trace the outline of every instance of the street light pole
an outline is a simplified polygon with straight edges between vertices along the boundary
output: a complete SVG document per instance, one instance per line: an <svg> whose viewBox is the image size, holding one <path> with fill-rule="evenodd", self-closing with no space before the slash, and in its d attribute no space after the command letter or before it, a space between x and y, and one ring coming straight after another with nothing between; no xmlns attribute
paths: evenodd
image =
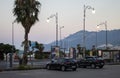
<svg viewBox="0 0 120 78"><path fill-rule="evenodd" d="M108 44L107 37L107 21L105 21L105 25L106 33L106 50L108 48Z"/></svg>
<svg viewBox="0 0 120 78"><path fill-rule="evenodd" d="M98 39L97 35L98 37L98 32L99 26L97 26L96 33L96 54L97 56L97 51L98 43Z"/></svg>
<svg viewBox="0 0 120 78"><path fill-rule="evenodd" d="M48 19L47 17L47 22L49 22L49 19L55 17L56 21L56 45L58 48L58 13L51 15Z"/></svg>
<svg viewBox="0 0 120 78"><path fill-rule="evenodd" d="M97 38L98 34L97 35L99 27L100 26L97 26L96 35L96 48L97 50L98 42L98 36Z"/></svg>
<svg viewBox="0 0 120 78"><path fill-rule="evenodd" d="M61 35L61 29L65 27L63 26L62 26L58 29L60 29L60 48L62 48L62 44Z"/></svg>
<svg viewBox="0 0 120 78"><path fill-rule="evenodd" d="M105 25L106 35L106 50L108 48L107 45L108 47L107 35L107 21L103 22L96 26Z"/></svg>
<svg viewBox="0 0 120 78"><path fill-rule="evenodd" d="M13 61L12 57L13 57L14 45L14 22L12 22L12 53L10 55L10 66L12 69L13 65Z"/></svg>
<svg viewBox="0 0 120 78"><path fill-rule="evenodd" d="M56 46L58 46L58 13L56 13L55 17L56 15Z"/></svg>
<svg viewBox="0 0 120 78"><path fill-rule="evenodd" d="M85 6L84 4L84 9L83 22L83 57L85 57L85 52L86 46L86 42L85 29L85 24L86 26L85 22L86 18L85 20L86 16L86 10L88 9L92 9L93 11L91 12L95 13L94 7L93 9L91 6Z"/></svg>

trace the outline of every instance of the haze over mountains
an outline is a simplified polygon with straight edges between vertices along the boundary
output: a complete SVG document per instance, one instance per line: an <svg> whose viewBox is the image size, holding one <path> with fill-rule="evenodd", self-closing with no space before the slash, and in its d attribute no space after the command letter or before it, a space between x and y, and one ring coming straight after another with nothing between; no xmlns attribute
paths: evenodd
<svg viewBox="0 0 120 78"><path fill-rule="evenodd" d="M93 45L96 45L96 37L97 39L97 46L99 46L105 44L106 44L106 31L101 31L97 32L97 33L93 31L94 32L87 31L85 32L86 40L86 47L87 49L91 49ZM66 48L67 49L71 47L76 47L78 43L79 44L82 46L83 46L83 31L79 31L77 32L72 34L65 38L61 40L62 42L62 48ZM118 30L111 30L107 31L107 40L108 44L112 44L114 46L120 46L120 29L116 29ZM55 46L55 41L49 44L46 44L45 46L45 50L49 51L51 47L51 46ZM60 42L59 40L59 44L60 46Z"/></svg>

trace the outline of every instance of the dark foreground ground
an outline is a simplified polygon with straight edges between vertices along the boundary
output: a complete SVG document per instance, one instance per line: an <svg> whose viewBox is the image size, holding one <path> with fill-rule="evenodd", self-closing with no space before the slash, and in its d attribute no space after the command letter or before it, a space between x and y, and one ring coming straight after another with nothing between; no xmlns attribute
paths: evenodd
<svg viewBox="0 0 120 78"><path fill-rule="evenodd" d="M64 72L56 70L48 70L44 69L30 70L14 71L4 71L0 72L0 78L120 78L120 65L105 65L103 69L98 69L82 68L78 68L77 71L73 71L69 70Z"/></svg>

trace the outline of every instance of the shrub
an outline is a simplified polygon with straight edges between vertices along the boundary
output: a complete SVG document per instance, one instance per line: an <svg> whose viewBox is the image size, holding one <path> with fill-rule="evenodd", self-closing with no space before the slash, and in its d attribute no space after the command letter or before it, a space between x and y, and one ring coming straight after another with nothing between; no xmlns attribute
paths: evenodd
<svg viewBox="0 0 120 78"><path fill-rule="evenodd" d="M30 70L32 68L30 66L22 65L21 65L17 68L20 70Z"/></svg>

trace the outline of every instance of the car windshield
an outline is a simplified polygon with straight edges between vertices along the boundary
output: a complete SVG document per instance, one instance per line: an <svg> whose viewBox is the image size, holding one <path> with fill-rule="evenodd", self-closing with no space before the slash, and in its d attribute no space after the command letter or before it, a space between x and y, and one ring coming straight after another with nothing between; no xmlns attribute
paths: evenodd
<svg viewBox="0 0 120 78"><path fill-rule="evenodd" d="M103 58L94 56L95 57L86 57L86 59L93 60L93 59L96 60L103 60Z"/></svg>
<svg viewBox="0 0 120 78"><path fill-rule="evenodd" d="M74 62L76 60L72 59L65 59L64 58L65 62Z"/></svg>
<svg viewBox="0 0 120 78"><path fill-rule="evenodd" d="M91 60L97 60L97 57L86 57L86 59Z"/></svg>
<svg viewBox="0 0 120 78"><path fill-rule="evenodd" d="M100 57L96 58L99 60L103 60L104 59Z"/></svg>
<svg viewBox="0 0 120 78"><path fill-rule="evenodd" d="M76 60L75 59L67 58L61 58L57 59L52 59L51 63L52 62L75 62Z"/></svg>

